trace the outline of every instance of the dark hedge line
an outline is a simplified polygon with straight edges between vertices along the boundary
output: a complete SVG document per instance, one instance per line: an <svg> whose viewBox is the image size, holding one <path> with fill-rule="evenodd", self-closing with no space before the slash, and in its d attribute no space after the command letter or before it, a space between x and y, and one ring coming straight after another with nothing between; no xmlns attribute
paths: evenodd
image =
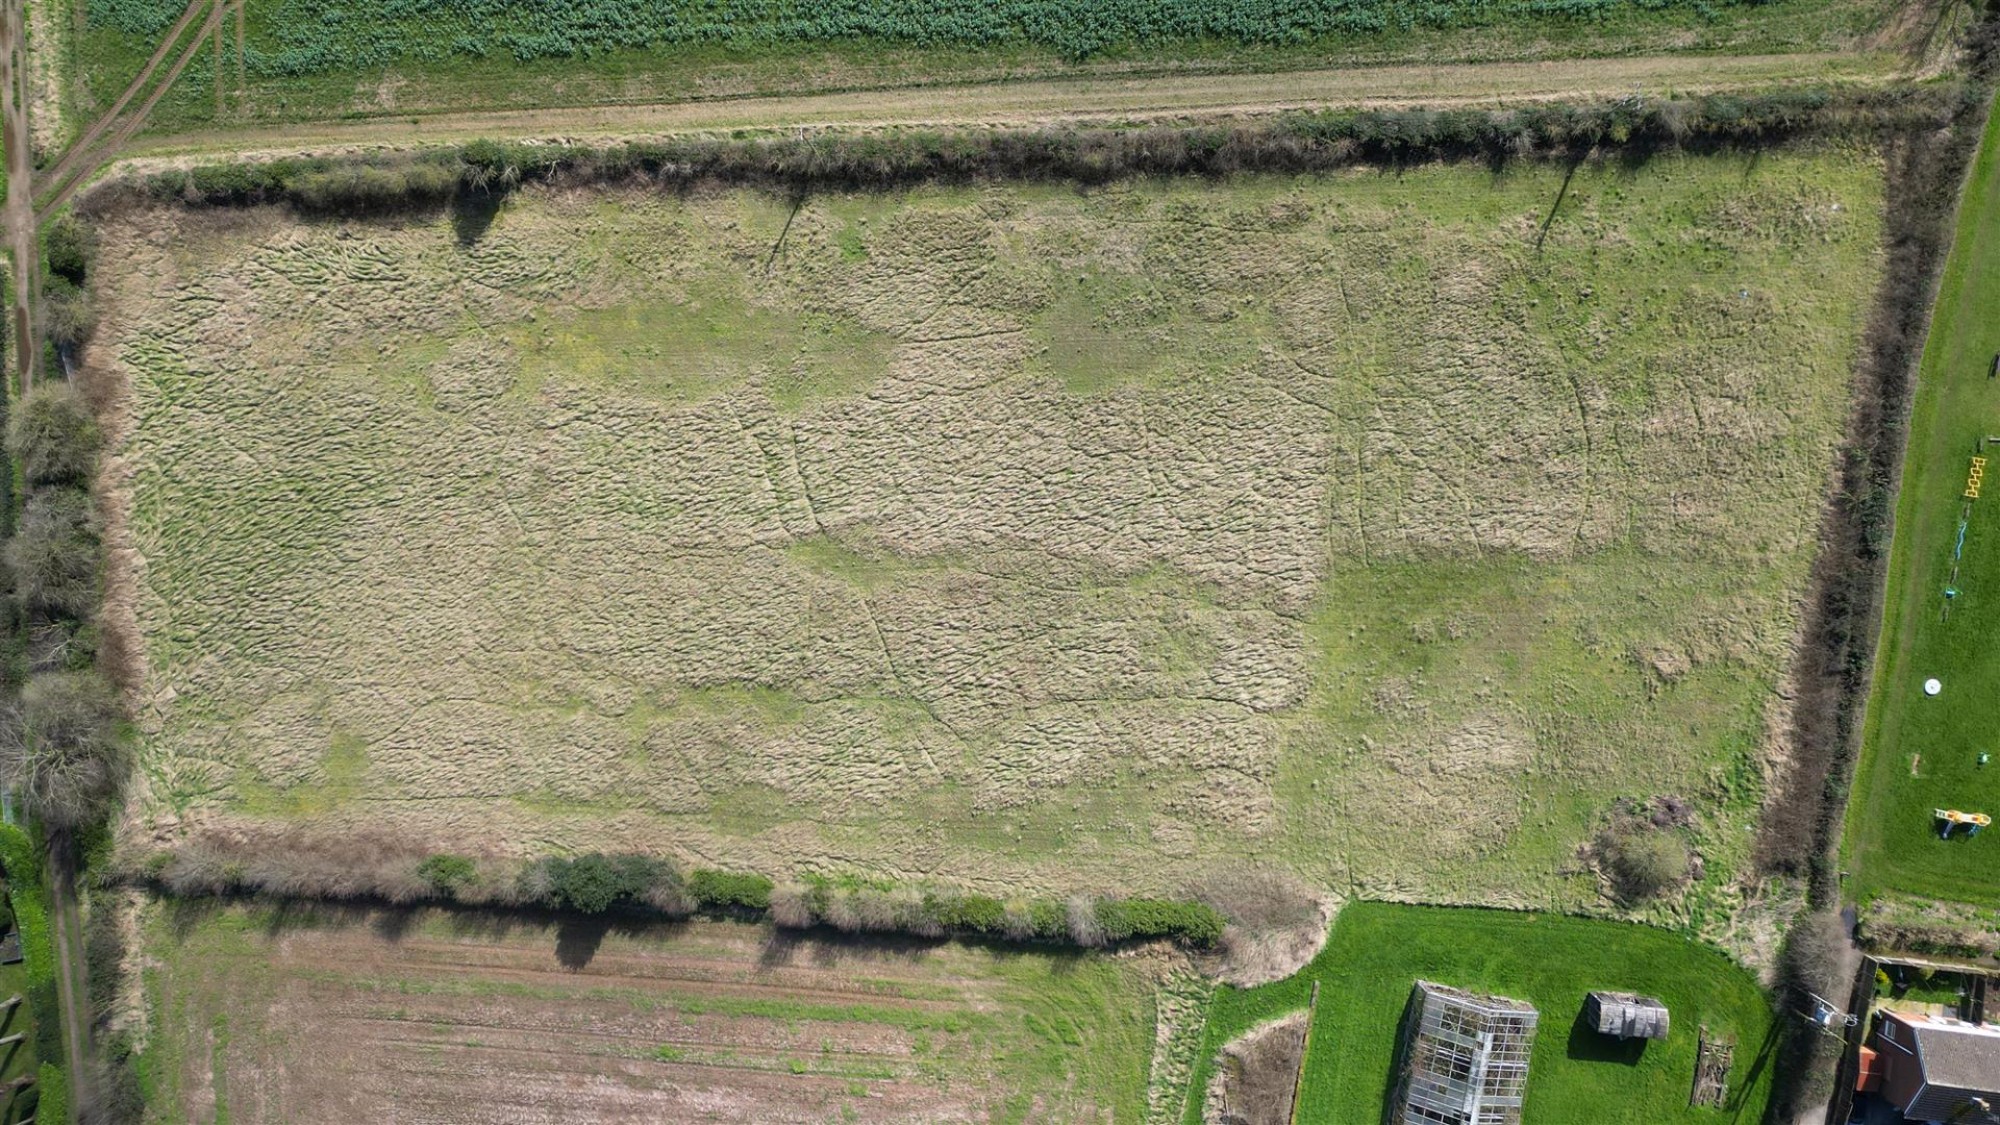
<svg viewBox="0 0 2000 1125"><path fill-rule="evenodd" d="M2000 67L2000 23L1990 14L1968 39L1969 82L1953 115L1936 129L1910 131L1890 141L1888 167L1885 272L1866 330L1838 487L1828 507L1806 615L1806 647L1794 665L1799 687L1794 707L1791 771L1764 817L1757 858L1766 869L1806 875L1809 910L1789 930L1779 963L1779 1002L1789 1011L1811 1011L1815 995L1843 1005L1852 991L1844 969L1853 937L1838 911L1842 900L1838 854L1867 698L1913 385L1951 235L1963 177L1977 146ZM1835 1091L1840 1045L1807 1020L1790 1020L1778 1045L1770 1120L1787 1120L1822 1106Z"/></svg>
<svg viewBox="0 0 2000 1125"><path fill-rule="evenodd" d="M1167 938L1205 949L1221 939L1227 919L1206 903L1166 899L1075 896L1065 901L1019 897L1005 899L933 886L919 887L857 878L813 876L781 884L761 875L702 867L684 872L670 860L630 852L516 860L422 853L396 848L360 851L330 839L192 840L175 851L157 853L128 877L172 896L267 894L282 898L325 901L436 902L465 907L526 907L583 915L621 915L672 919L698 915L766 919L787 930L821 927L844 931L1101 946Z"/></svg>
<svg viewBox="0 0 2000 1125"><path fill-rule="evenodd" d="M603 147L489 141L394 158L301 158L203 165L107 183L95 189L79 207L92 214L150 202L220 205L287 203L307 213L358 215L439 207L455 200L490 198L527 183L641 182L669 188L709 182L740 183L788 190L888 188L916 183L988 180L1062 180L1088 184L1149 175L1223 176L1243 172L1301 173L1360 164L1404 164L1440 159L1572 158L1609 150L1635 160L1673 147L1699 151L1756 147L1819 134L1882 135L1940 126L1959 115L1970 90L1958 82L1938 82L1861 88L1795 88L1683 98L1645 98L1496 110L1385 109L1300 112L1239 124L936 132L923 130L753 138L685 138Z"/></svg>
<svg viewBox="0 0 2000 1125"><path fill-rule="evenodd" d="M1908 130L1891 137L1885 147L1888 166L1885 269L1864 337L1840 475L1823 523L1805 624L1805 648L1797 662L1790 774L1779 787L1783 797L1766 810L1756 856L1764 869L1807 876L1810 902L1821 909L1837 905L1840 898L1838 852L1846 805L1860 748L1862 715L1871 681L1875 641L1913 385L1951 236L1961 185L1981 134L2000 65L2000 20L1989 18L1969 37L1969 78L1950 115L1931 129Z"/></svg>

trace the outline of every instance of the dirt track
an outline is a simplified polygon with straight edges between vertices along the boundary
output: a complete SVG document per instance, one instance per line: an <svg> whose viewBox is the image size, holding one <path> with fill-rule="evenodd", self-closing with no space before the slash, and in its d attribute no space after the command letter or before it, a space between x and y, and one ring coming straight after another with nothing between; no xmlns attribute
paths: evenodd
<svg viewBox="0 0 2000 1125"><path fill-rule="evenodd" d="M1673 56L1447 66L1393 66L1253 74L1035 81L636 105L389 117L188 133L136 141L126 151L133 158L228 152L247 158L311 151L438 144L485 136L601 138L755 128L856 128L937 125L1019 126L1066 121L1157 119L1196 115L1248 115L1322 106L1494 103L1727 89L1827 80L1878 80L1897 76L1908 62L1902 55L1880 52L1717 57Z"/></svg>

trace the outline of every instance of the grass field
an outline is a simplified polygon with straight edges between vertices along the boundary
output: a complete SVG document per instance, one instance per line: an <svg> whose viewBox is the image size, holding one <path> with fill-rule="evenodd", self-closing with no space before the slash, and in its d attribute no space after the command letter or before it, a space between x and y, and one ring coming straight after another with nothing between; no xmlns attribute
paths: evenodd
<svg viewBox="0 0 2000 1125"><path fill-rule="evenodd" d="M1251 990L1221 989L1212 1002L1203 1061L1236 1035L1287 1012L1305 1008L1315 981L1321 988L1299 1092L1299 1120L1324 1125L1378 1125L1394 1084L1397 1028L1417 978L1528 1001L1540 1010L1523 1119L1525 1125L1566 1125L1570 1123L1760 1122L1770 1092L1774 1013L1752 977L1719 954L1678 935L1647 927L1558 916L1361 902L1343 908L1325 950L1295 977ZM1585 994L1594 989L1631 990L1663 999L1672 1014L1668 1039L1635 1046L1606 1041L1579 1023ZM1699 1033L1704 1028L1737 1044L1728 1105L1722 1110L1688 1108ZM1198 1108L1212 1069L1204 1062L1195 1069L1190 1106Z"/></svg>
<svg viewBox="0 0 2000 1125"><path fill-rule="evenodd" d="M112 624L142 637L140 816L156 831L316 825L458 850L643 849L726 867L952 880L1004 891L1178 892L1205 876L1262 862L1352 894L1598 909L1599 887L1575 855L1620 798L1683 797L1706 869L1696 894L1656 916L1708 929L1731 904L1771 762L1769 736L1877 257L1882 177L1870 153L1834 148L1579 169L1543 238L1565 169L1440 167L1311 178L1133 184L1100 191L1015 186L786 200L749 192L526 194L495 216L307 223L281 211L144 213L106 227L105 322L86 360L116 440Z"/></svg>
<svg viewBox="0 0 2000 1125"><path fill-rule="evenodd" d="M599 0L560 6L502 3L360 5L249 0L240 45L234 16L223 24L221 69L205 51L153 115L155 130L343 116L693 100L726 96L1001 81L1073 75L1270 71L1400 61L1440 62L1672 52L1739 53L1910 48L1940 22L1955 23L1959 6L1943 2L1912 7L1878 0L1642 4L1611 0L1562 6L1487 1L1446 7L1385 0L1336 5L1129 4L1126 0L921 3L868 0L810 8L746 5L721 21L690 6ZM112 100L183 6L179 0L73 0L85 15L76 46L74 113L86 120Z"/></svg>
<svg viewBox="0 0 2000 1125"><path fill-rule="evenodd" d="M774 939L766 928L717 921L578 934L573 926L473 915L329 914L153 905L146 912L146 999L153 1018L143 1062L152 1120L306 1123L370 1120L488 1122L535 1120L756 1122L1140 1121L1144 1110L1156 960L993 952L980 948Z"/></svg>
<svg viewBox="0 0 2000 1125"><path fill-rule="evenodd" d="M1991 870L2000 853L2000 833L1939 840L1931 813L1938 807L2000 814L2000 765L1980 766L1979 755L2000 751L1992 704L2000 684L2000 655L1991 642L2000 632L2000 496L1991 483L1975 501L1965 497L1973 456L2000 453L1982 442L2000 431L2000 383L1989 376L2000 347L2000 324L1991 313L2000 305L2000 114L1990 120L1960 211L1958 234L1945 272L1918 383L1896 523L1880 658L1868 713L1865 750L1846 832L1851 894L1864 900L1882 892L1903 892L1994 906L2000 898ZM1967 523L1954 600L1945 601L1962 512ZM1921 684L1934 676L1943 686L1937 697L1923 695Z"/></svg>

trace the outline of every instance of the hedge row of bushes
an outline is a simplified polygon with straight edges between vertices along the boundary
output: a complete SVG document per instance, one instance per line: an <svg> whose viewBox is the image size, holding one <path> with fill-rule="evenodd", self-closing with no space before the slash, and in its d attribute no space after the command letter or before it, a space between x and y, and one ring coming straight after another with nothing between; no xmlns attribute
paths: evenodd
<svg viewBox="0 0 2000 1125"><path fill-rule="evenodd" d="M1226 921L1217 909L1202 903L1150 898L1014 899L853 879L812 878L780 885L761 875L702 868L684 872L669 860L636 854L592 854L521 861L350 847L309 837L224 841L198 839L157 855L136 875L168 893L184 895L259 892L295 897L537 907L587 914L622 913L677 918L694 914L761 915L786 928L828 927L848 932L903 933L927 937L955 935L1097 946L1165 937L1203 948L1221 939Z"/></svg>
<svg viewBox="0 0 2000 1125"><path fill-rule="evenodd" d="M0 771L29 814L46 826L68 830L97 822L114 801L129 768L129 753L119 734L120 711L114 691L96 666L96 616L101 596L101 545L89 489L99 438L94 416L80 394L65 381L43 382L14 406L5 445L27 488L20 519L4 550L16 614L28 637L29 678L0 718Z"/></svg>
<svg viewBox="0 0 2000 1125"><path fill-rule="evenodd" d="M1819 133L1876 133L1943 124L1959 109L1967 90L1951 82L1856 88L1793 89L1679 98L1630 98L1596 103L1489 110L1384 109L1289 113L1251 124L940 132L919 130L734 139L686 138L601 147L485 141L399 158L302 158L206 165L113 182L94 190L82 206L94 212L146 201L230 205L284 201L309 212L366 213L438 206L458 196L502 193L528 182L637 181L670 188L704 182L745 183L792 189L888 187L921 182L985 179L1054 179L1093 183L1140 175L1225 175L1240 172L1304 172L1364 163L1479 157L1497 162L1540 155L1576 155L1610 146L1635 155L1672 145L1699 148L1758 145Z"/></svg>

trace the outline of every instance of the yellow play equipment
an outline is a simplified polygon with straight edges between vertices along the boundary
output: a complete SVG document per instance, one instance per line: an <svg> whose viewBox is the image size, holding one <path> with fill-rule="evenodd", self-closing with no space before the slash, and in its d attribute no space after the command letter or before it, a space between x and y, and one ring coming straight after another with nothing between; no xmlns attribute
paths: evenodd
<svg viewBox="0 0 2000 1125"><path fill-rule="evenodd" d="M1954 809L1934 809L1934 818L1941 822L1940 831L1941 838L1948 839L1955 828L1966 827L1968 836L1976 836L1979 831L1992 823L1992 817L1983 813L1969 813Z"/></svg>

